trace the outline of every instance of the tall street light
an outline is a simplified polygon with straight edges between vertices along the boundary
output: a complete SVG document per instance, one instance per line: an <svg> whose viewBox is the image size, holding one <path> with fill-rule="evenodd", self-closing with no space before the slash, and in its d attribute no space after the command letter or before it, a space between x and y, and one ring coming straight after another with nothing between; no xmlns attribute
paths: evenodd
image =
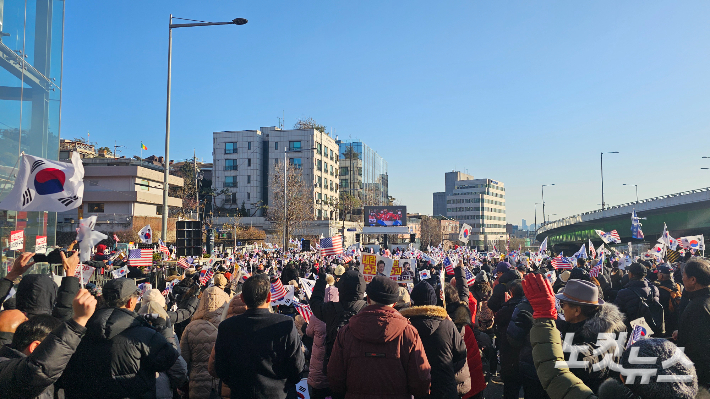
<svg viewBox="0 0 710 399"><path fill-rule="evenodd" d="M553 186L556 184L544 184L546 185L542 185L542 204L543 222L543 226L545 223L545 211L544 192L544 187L547 186Z"/></svg>
<svg viewBox="0 0 710 399"><path fill-rule="evenodd" d="M171 13L169 23L169 38L168 61L167 88L166 126L165 147L165 154L164 163L165 161L163 200L161 237L163 242L167 242L168 210L169 169L170 124L171 98L171 70L172 48L172 29L175 28L204 26L225 25L243 25L247 23L247 19L241 18L237 18L228 22L211 22L187 20L188 21L194 21L191 23L177 24L173 24L173 16Z"/></svg>
<svg viewBox="0 0 710 399"><path fill-rule="evenodd" d="M315 147L306 149L298 149L290 150L284 145L284 201L284 231L283 248L284 259L285 259L287 248L288 250L288 229L287 206L287 156L288 153L299 153L303 151L313 150L317 149Z"/></svg>
<svg viewBox="0 0 710 399"><path fill-rule="evenodd" d="M537 231L537 221L536 223L537 217L537 205L541 203L533 203L535 204L535 208L534 225L534 230Z"/></svg>
<svg viewBox="0 0 710 399"><path fill-rule="evenodd" d="M636 203L637 205L639 201L638 198L638 185L636 184L628 184L624 183L623 186L633 186L635 187L636 197Z"/></svg>
<svg viewBox="0 0 710 399"><path fill-rule="evenodd" d="M601 152L600 158L601 160L600 167L601 165L601 186L602 198L602 202L601 206L603 211L605 209L604 194L603 173L603 158L604 152ZM613 152L605 152L608 154L617 154L620 152L616 151L611 151Z"/></svg>

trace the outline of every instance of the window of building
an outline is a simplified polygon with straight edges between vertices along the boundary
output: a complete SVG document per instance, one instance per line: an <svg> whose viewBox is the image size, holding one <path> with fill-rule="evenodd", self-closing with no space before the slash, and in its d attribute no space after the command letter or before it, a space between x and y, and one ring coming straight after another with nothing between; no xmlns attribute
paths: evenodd
<svg viewBox="0 0 710 399"><path fill-rule="evenodd" d="M330 151L330 159L333 160L334 158L334 153L332 149Z"/></svg>
<svg viewBox="0 0 710 399"><path fill-rule="evenodd" d="M321 219L322 217L322 212L320 209L317 211L317 215L318 219Z"/></svg>
<svg viewBox="0 0 710 399"><path fill-rule="evenodd" d="M226 176L225 178L224 187L237 187L237 181L236 176Z"/></svg>
<svg viewBox="0 0 710 399"><path fill-rule="evenodd" d="M248 148L246 149L251 150L252 148L252 142L248 142L247 145Z"/></svg>
<svg viewBox="0 0 710 399"><path fill-rule="evenodd" d="M277 152L278 148L278 142L274 142L274 150L276 150Z"/></svg>
<svg viewBox="0 0 710 399"><path fill-rule="evenodd" d="M247 200L250 200L250 192L247 192Z"/></svg>
<svg viewBox="0 0 710 399"><path fill-rule="evenodd" d="M349 180L347 179L341 179L340 181L340 185L341 189L347 189L349 184Z"/></svg>
<svg viewBox="0 0 710 399"><path fill-rule="evenodd" d="M289 165L291 165L297 168L297 169L301 169L302 167L302 159L300 158L290 158L289 161Z"/></svg>
<svg viewBox="0 0 710 399"><path fill-rule="evenodd" d="M317 164L316 164L317 166L316 167L318 171L322 171L322 162L321 160L317 160Z"/></svg>
<svg viewBox="0 0 710 399"><path fill-rule="evenodd" d="M334 175L334 166L332 165L330 165L330 174L333 175Z"/></svg>
<svg viewBox="0 0 710 399"><path fill-rule="evenodd" d="M274 165L278 165L279 159L280 158L275 158L274 161Z"/></svg>
<svg viewBox="0 0 710 399"><path fill-rule="evenodd" d="M320 143L316 143L316 152L318 155L322 155L322 144Z"/></svg>
<svg viewBox="0 0 710 399"><path fill-rule="evenodd" d="M250 158L248 158L247 163L248 165L246 166L251 167L252 165L252 159Z"/></svg>
<svg viewBox="0 0 710 399"><path fill-rule="evenodd" d="M301 149L301 141L289 141L289 151L300 151Z"/></svg>
<svg viewBox="0 0 710 399"><path fill-rule="evenodd" d="M148 180L142 179L138 181L137 185L141 187L139 188L143 191L149 191L150 185Z"/></svg>
<svg viewBox="0 0 710 399"><path fill-rule="evenodd" d="M317 179L318 183L317 182L318 187L321 187L322 185L322 177L319 176Z"/></svg>
<svg viewBox="0 0 710 399"><path fill-rule="evenodd" d="M225 162L225 166L224 170L227 171L234 171L238 170L238 163L236 159L226 159Z"/></svg>
<svg viewBox="0 0 710 399"><path fill-rule="evenodd" d="M227 142L229 143L225 143L225 154L230 154L237 153L237 143L231 142Z"/></svg>
<svg viewBox="0 0 710 399"><path fill-rule="evenodd" d="M250 184L251 182L251 175L247 175L247 184Z"/></svg>
<svg viewBox="0 0 710 399"><path fill-rule="evenodd" d="M104 203L89 203L88 202L87 207L89 213L104 213Z"/></svg>
<svg viewBox="0 0 710 399"><path fill-rule="evenodd" d="M328 199L328 195L327 194L323 194L324 198L324 202L325 200L327 203Z"/></svg>
<svg viewBox="0 0 710 399"><path fill-rule="evenodd" d="M321 200L322 199L322 195L323 194L319 193L317 195L318 200Z"/></svg>
<svg viewBox="0 0 710 399"><path fill-rule="evenodd" d="M238 201L237 200L236 193L233 193L229 194L229 193L225 195L225 204L237 204Z"/></svg>
<svg viewBox="0 0 710 399"><path fill-rule="evenodd" d="M340 167L340 175L346 175L350 172L348 172L348 167Z"/></svg>
<svg viewBox="0 0 710 399"><path fill-rule="evenodd" d="M328 164L324 162L323 164L324 166L324 170L327 174L328 168Z"/></svg>

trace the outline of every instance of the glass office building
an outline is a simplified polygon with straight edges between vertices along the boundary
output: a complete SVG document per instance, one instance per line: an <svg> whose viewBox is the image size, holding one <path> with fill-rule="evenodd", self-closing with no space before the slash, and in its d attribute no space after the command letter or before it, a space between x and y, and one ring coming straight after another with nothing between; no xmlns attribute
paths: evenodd
<svg viewBox="0 0 710 399"><path fill-rule="evenodd" d="M0 0L0 199L7 195L13 184L16 165L21 152L50 159L57 159L59 150L61 89L63 42L64 0ZM3 262L14 255L8 251L10 232L14 230L25 230L24 250L34 250L36 236L47 236L47 246L55 245L56 212L18 212L1 210L0 215L0 240L3 250ZM7 267L2 267L0 275L4 275Z"/></svg>
<svg viewBox="0 0 710 399"><path fill-rule="evenodd" d="M341 193L346 193L360 198L363 206L369 206L386 205L388 201L388 166L386 161L367 145L359 141L348 142L338 141L339 148L340 180L340 187Z"/></svg>

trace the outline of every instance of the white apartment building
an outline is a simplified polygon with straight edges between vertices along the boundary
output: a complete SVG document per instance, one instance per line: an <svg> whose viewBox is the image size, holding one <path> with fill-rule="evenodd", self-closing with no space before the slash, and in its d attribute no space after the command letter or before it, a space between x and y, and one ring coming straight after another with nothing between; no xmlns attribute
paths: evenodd
<svg viewBox="0 0 710 399"><path fill-rule="evenodd" d="M284 186L271 187L271 179L275 166L287 159L289 164L295 165L303 171L303 178L311 189L314 203L314 220L338 220L337 208L327 205L331 200L337 201L339 194L339 150L335 139L314 129L302 129L284 130L277 127L263 127L258 130L213 132L213 185L216 190L226 189L230 193L218 196L215 200L217 206L228 208L240 208L242 204L255 216L265 216L264 206L268 206L273 190L282 190Z"/></svg>
<svg viewBox="0 0 710 399"><path fill-rule="evenodd" d="M130 228L134 217L140 217L161 218L162 210L164 175L162 168L149 164L128 158L84 158L84 195L81 207L58 213L57 217L58 223L67 223L67 228L71 229L76 226L70 226L72 220L77 221L82 218L97 215L97 230L104 231L124 230ZM181 207L183 202L180 198L168 197L168 207ZM183 186L183 179L179 177L170 175L169 180L169 185Z"/></svg>
<svg viewBox="0 0 710 399"><path fill-rule="evenodd" d="M507 239L506 224L505 188L503 183L495 180L487 179L476 179L472 176L459 172L448 172L446 176L447 189L446 196L446 217L468 224L473 228L469 242L473 246L484 247Z"/></svg>

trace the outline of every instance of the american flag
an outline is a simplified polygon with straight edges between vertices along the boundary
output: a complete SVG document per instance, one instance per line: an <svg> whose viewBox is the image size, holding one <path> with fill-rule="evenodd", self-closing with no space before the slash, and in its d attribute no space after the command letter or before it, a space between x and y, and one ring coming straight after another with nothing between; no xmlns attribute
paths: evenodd
<svg viewBox="0 0 710 399"><path fill-rule="evenodd" d="M612 230L609 234L615 241L615 242L619 243L621 242L620 237L617 231L616 230Z"/></svg>
<svg viewBox="0 0 710 399"><path fill-rule="evenodd" d="M592 242L591 243L591 238L589 241L589 248L590 254L592 259L595 259L597 254Z"/></svg>
<svg viewBox="0 0 710 399"><path fill-rule="evenodd" d="M287 295L287 292L280 279L275 279L275 281L271 283L271 287L270 289L272 302L277 301L283 298Z"/></svg>
<svg viewBox="0 0 710 399"><path fill-rule="evenodd" d="M473 285L475 281L475 276L472 272L471 270L470 270L466 267L464 267L464 277L465 277L467 281L467 285Z"/></svg>
<svg viewBox="0 0 710 399"><path fill-rule="evenodd" d="M451 275L455 274L454 273L454 270L452 261L450 260L448 256L444 258L443 264L444 268L445 266L446 274Z"/></svg>
<svg viewBox="0 0 710 399"><path fill-rule="evenodd" d="M188 269L190 266L185 258L181 258L177 263L180 267L184 269Z"/></svg>
<svg viewBox="0 0 710 399"><path fill-rule="evenodd" d="M320 239L320 252L321 256L335 255L339 255L343 253L342 236L336 234L336 236Z"/></svg>
<svg viewBox="0 0 710 399"><path fill-rule="evenodd" d="M159 239L159 248L158 246L159 252L162 252L165 256L169 258L170 256L170 252L167 246L164 245L163 241Z"/></svg>
<svg viewBox="0 0 710 399"><path fill-rule="evenodd" d="M207 270L208 271L202 270L200 273L200 284L204 285L211 279L215 272L211 269Z"/></svg>
<svg viewBox="0 0 710 399"><path fill-rule="evenodd" d="M590 276L595 278L601 273L603 266L604 259L604 255L603 253L598 262L590 271Z"/></svg>
<svg viewBox="0 0 710 399"><path fill-rule="evenodd" d="M556 269L572 269L573 265L572 264L568 258L564 257L560 254L560 255L552 259L552 266Z"/></svg>
<svg viewBox="0 0 710 399"><path fill-rule="evenodd" d="M180 280L174 279L176 280L166 283L166 288L162 291L162 295L165 296L166 296L171 292L173 288Z"/></svg>
<svg viewBox="0 0 710 399"><path fill-rule="evenodd" d="M131 266L136 267L152 266L152 259L153 249L133 249L129 250L128 259Z"/></svg>
<svg viewBox="0 0 710 399"><path fill-rule="evenodd" d="M310 319L313 314L311 309L309 305L299 303L294 301L293 304L295 307L297 312L303 317L307 324L310 322Z"/></svg>
<svg viewBox="0 0 710 399"><path fill-rule="evenodd" d="M346 263L350 262L354 259L350 256L346 256L342 258L343 262Z"/></svg>

